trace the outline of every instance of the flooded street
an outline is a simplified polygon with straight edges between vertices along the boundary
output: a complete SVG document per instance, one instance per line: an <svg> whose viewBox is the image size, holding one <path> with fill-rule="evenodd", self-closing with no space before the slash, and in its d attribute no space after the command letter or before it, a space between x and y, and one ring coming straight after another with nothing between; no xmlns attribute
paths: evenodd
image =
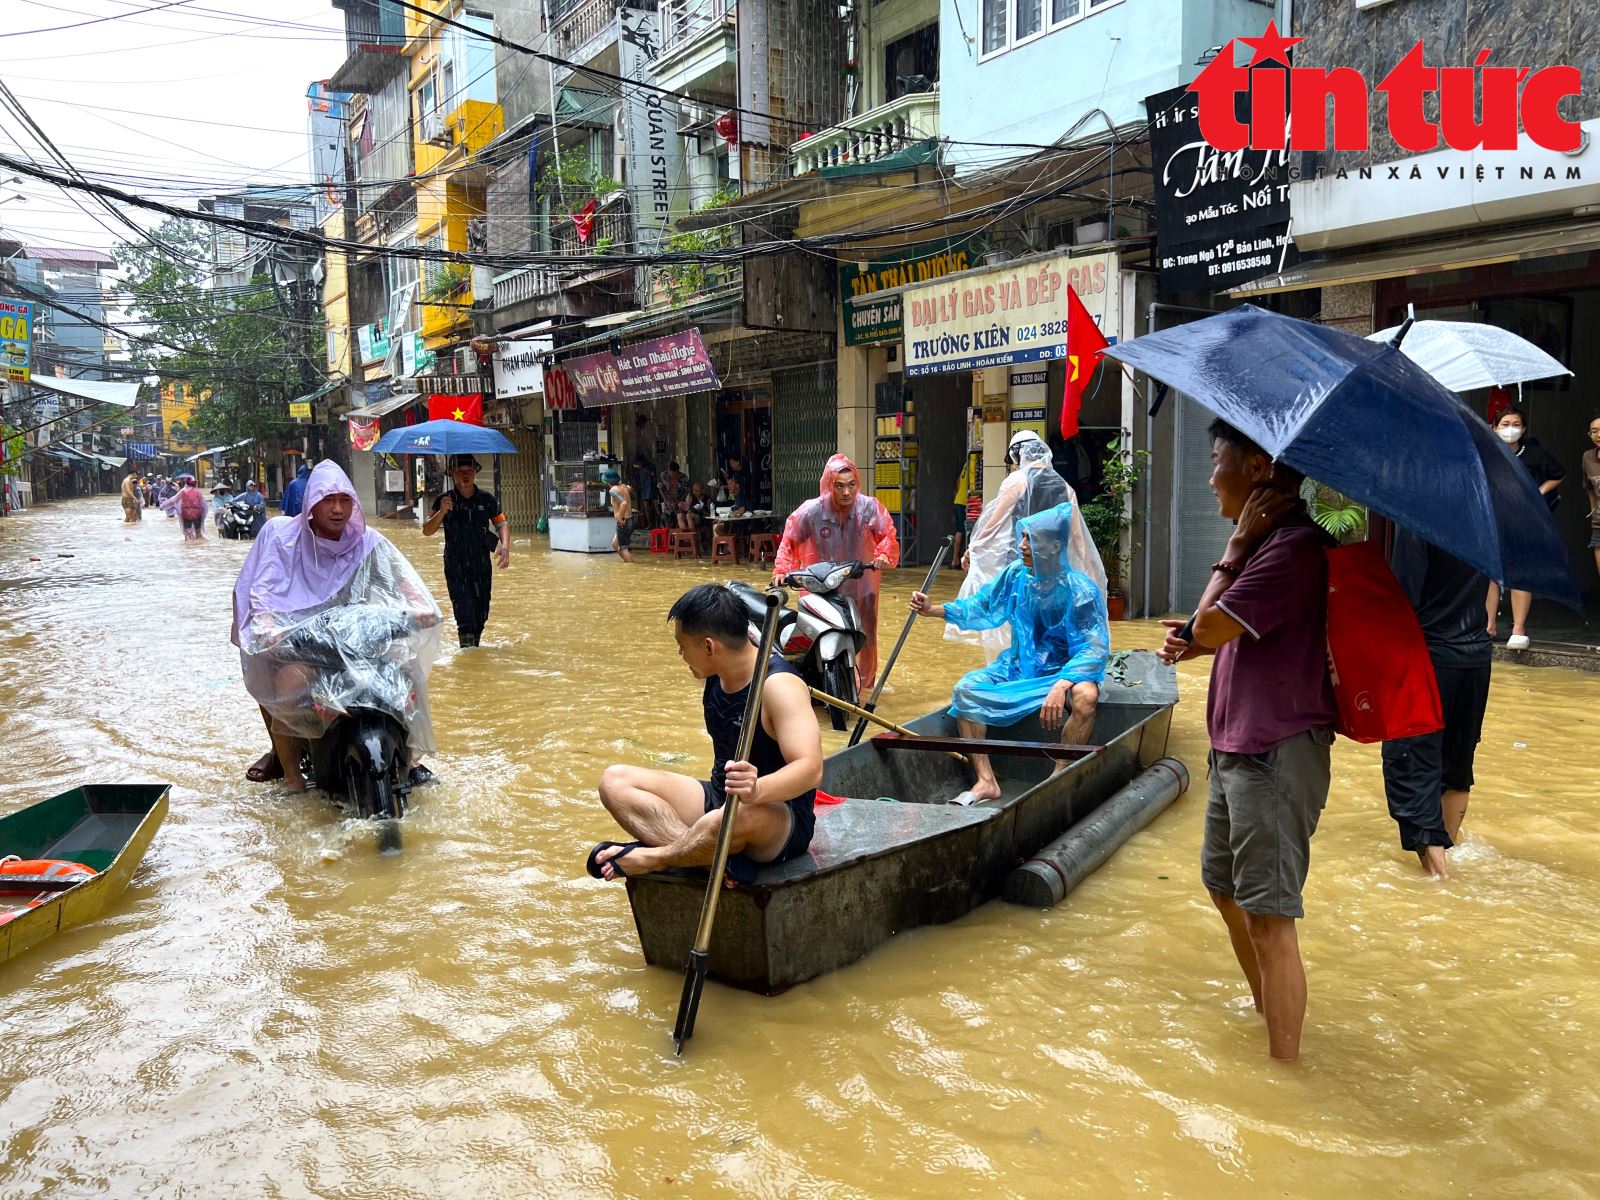
<svg viewBox="0 0 1600 1200"><path fill-rule="evenodd" d="M1204 663L1184 666L1170 752L1188 762L1196 787L1053 912L990 903L958 923L899 936L858 964L770 999L709 986L694 1041L677 1061L669 1037L682 976L643 965L624 891L583 874L588 846L617 832L595 799L596 778L614 760L706 771L698 684L681 665L663 615L683 588L716 578L708 564L548 554L543 539L514 538L511 571L498 575L482 652L446 651L431 677L441 784L415 794L402 856L378 857L372 830L345 820L329 800L243 780L266 738L228 639L230 589L248 543L182 544L175 522L157 516L124 528L114 497L48 506L0 523L0 813L86 782L171 781L171 814L124 899L101 921L61 934L0 969L0 1195L159 1197L886 1196L1593 1196L1600 1193L1595 1047L1600 1045L1600 832L1595 817L1596 677L1497 665L1466 836L1446 885L1427 882L1385 812L1376 748L1338 743L1333 792L1317 838L1301 934L1311 995L1301 1063L1272 1065L1223 930L1197 879L1204 792ZM923 623L897 665L882 710L904 720L937 706L978 655ZM439 541L381 523L445 602ZM882 638L886 653L921 569L886 579ZM1154 624L1116 626L1117 647L1157 644Z"/></svg>

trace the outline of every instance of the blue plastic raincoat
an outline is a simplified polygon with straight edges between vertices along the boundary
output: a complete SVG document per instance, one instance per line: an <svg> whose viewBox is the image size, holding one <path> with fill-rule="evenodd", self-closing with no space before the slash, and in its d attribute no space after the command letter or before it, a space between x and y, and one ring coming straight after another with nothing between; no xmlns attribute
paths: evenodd
<svg viewBox="0 0 1600 1200"><path fill-rule="evenodd" d="M1019 532L1029 537L1033 559L1032 569L1015 560L973 596L945 603L945 620L963 629L982 630L1009 624L1012 643L992 664L967 673L955 687L949 712L952 716L995 726L1012 725L1038 713L1052 687L1059 681L1102 683L1109 658L1109 627L1104 595L1092 579L1069 565L1074 506L1064 502L1019 522Z"/></svg>

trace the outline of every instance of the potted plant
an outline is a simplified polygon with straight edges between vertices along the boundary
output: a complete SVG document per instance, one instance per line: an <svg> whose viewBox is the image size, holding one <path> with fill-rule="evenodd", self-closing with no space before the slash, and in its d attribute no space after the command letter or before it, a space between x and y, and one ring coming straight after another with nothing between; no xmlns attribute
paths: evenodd
<svg viewBox="0 0 1600 1200"><path fill-rule="evenodd" d="M1147 468L1151 456L1148 451L1126 449L1123 444L1126 433L1107 442L1107 453L1101 461L1101 490L1093 499L1083 504L1082 511L1089 533L1102 557L1108 577L1107 606L1110 620L1123 620L1126 612L1126 593L1123 588L1134 544L1125 537L1141 514L1131 508L1131 496Z"/></svg>

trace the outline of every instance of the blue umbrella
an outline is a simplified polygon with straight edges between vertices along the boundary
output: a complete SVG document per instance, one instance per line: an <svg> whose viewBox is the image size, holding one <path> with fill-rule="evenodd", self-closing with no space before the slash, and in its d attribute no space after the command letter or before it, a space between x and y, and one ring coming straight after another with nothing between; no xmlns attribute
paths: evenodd
<svg viewBox="0 0 1600 1200"><path fill-rule="evenodd" d="M1104 352L1195 400L1292 467L1380 513L1503 584L1582 606L1551 513L1528 473L1508 447L1460 399L1394 347L1247 305L1228 312L1115 345Z"/></svg>
<svg viewBox="0 0 1600 1200"><path fill-rule="evenodd" d="M517 454L516 448L504 435L494 429L451 419L440 419L391 430L383 435L372 448L379 453L425 455L482 454Z"/></svg>

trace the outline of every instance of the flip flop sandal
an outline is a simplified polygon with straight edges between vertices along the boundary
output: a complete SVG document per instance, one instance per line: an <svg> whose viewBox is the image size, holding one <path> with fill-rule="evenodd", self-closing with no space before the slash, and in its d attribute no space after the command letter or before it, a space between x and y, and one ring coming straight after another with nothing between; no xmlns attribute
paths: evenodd
<svg viewBox="0 0 1600 1200"><path fill-rule="evenodd" d="M619 878L629 878L619 861L633 850L640 848L645 844L639 841L624 842L612 841L602 841L594 846L589 853L586 864L587 873L594 878L606 880L606 876L602 874L598 855L604 851L616 847L623 847L620 851L606 861L612 865L615 874L609 882Z"/></svg>
<svg viewBox="0 0 1600 1200"><path fill-rule="evenodd" d="M259 761L246 770L246 779L252 782L268 782L282 778L283 774L282 765L275 752L270 755L271 763L267 766L262 766Z"/></svg>

